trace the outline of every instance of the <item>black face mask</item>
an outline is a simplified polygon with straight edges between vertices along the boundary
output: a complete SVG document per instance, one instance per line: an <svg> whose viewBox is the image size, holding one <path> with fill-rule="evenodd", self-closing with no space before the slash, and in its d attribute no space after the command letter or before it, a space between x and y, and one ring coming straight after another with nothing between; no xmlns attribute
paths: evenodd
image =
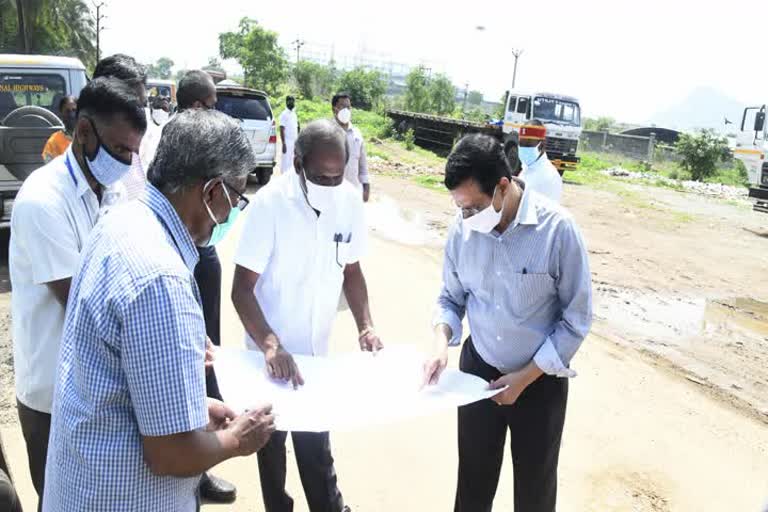
<svg viewBox="0 0 768 512"><path fill-rule="evenodd" d="M287 107L289 110L293 110L295 106L295 104L293 103L287 103Z"/></svg>

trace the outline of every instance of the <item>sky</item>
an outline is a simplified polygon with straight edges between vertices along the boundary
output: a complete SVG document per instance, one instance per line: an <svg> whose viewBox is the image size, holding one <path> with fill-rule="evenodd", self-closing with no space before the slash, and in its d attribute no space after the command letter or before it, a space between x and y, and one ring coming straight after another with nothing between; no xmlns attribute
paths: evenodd
<svg viewBox="0 0 768 512"><path fill-rule="evenodd" d="M286 49L297 37L307 42L307 47L332 47L339 58L368 52L409 65L425 64L435 72L445 72L457 86L480 90L488 99L497 100L511 86L514 60L512 49L521 49L516 85L518 90L543 90L579 97L583 117L609 116L624 122L642 123L679 102L700 86L714 89L745 104L768 102L768 0L733 0L723 3L682 0L609 1L595 0L550 0L543 2L481 0L476 3L436 0L340 1L294 0L275 2L248 0L219 0L207 3L184 0L107 0L105 30L102 34L103 55L124 51L145 63L167 55L182 69L205 66L209 57L218 55L218 33L236 30L240 18L248 16L278 34ZM229 72L238 69L235 62L224 62Z"/></svg>

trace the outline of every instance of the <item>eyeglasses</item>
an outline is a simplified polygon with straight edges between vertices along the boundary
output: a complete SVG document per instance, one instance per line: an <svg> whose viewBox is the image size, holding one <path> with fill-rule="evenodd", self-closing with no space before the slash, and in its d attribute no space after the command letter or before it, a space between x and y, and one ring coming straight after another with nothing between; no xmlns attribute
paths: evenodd
<svg viewBox="0 0 768 512"><path fill-rule="evenodd" d="M237 197L237 203L232 206L238 208L242 212L247 207L250 202L249 199L242 194L233 187L228 184L222 180L221 182L229 199L229 195L227 191L233 192ZM231 199L230 202L231 205Z"/></svg>

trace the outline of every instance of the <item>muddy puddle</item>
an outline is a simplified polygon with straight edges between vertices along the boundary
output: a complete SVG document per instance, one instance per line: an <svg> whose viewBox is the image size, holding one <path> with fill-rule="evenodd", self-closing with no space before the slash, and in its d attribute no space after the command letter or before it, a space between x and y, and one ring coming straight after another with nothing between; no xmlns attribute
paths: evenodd
<svg viewBox="0 0 768 512"><path fill-rule="evenodd" d="M606 328L619 339L658 355L681 371L685 378L714 390L729 401L758 415L764 421L768 421L768 304L751 298L702 298L678 296L667 296L648 291L615 288L610 286L595 285L595 318L602 328Z"/></svg>
<svg viewBox="0 0 768 512"><path fill-rule="evenodd" d="M751 298L695 298L680 296L666 296L650 292L601 286L595 286L595 318L606 321L636 335L645 337L650 340L685 343L688 338L706 335L728 335L744 336L768 341L768 303L758 301Z"/></svg>
<svg viewBox="0 0 768 512"><path fill-rule="evenodd" d="M401 208L397 201L393 198L381 195L365 205L365 213L368 226L372 233L384 239L406 245L419 246L440 247L445 242L444 225L436 222L424 213L408 209Z"/></svg>

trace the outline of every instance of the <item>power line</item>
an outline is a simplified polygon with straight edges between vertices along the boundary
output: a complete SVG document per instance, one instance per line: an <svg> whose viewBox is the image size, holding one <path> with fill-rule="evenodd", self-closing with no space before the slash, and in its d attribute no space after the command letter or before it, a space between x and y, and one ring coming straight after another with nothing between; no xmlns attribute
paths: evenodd
<svg viewBox="0 0 768 512"><path fill-rule="evenodd" d="M106 2L101 2L97 4L94 1L93 5L96 11L95 19L96 25L96 62L100 61L101 48L100 45L100 34L106 28L100 23L108 17L100 12L106 6Z"/></svg>
<svg viewBox="0 0 768 512"><path fill-rule="evenodd" d="M515 60L514 63L514 67L512 85L512 89L514 90L515 89L518 61L519 57L524 53L524 49L513 49L512 52L513 55Z"/></svg>
<svg viewBox="0 0 768 512"><path fill-rule="evenodd" d="M296 63L298 64L300 61L300 50L306 43L306 42L297 38L296 40L295 40L291 43L293 46L296 52Z"/></svg>

